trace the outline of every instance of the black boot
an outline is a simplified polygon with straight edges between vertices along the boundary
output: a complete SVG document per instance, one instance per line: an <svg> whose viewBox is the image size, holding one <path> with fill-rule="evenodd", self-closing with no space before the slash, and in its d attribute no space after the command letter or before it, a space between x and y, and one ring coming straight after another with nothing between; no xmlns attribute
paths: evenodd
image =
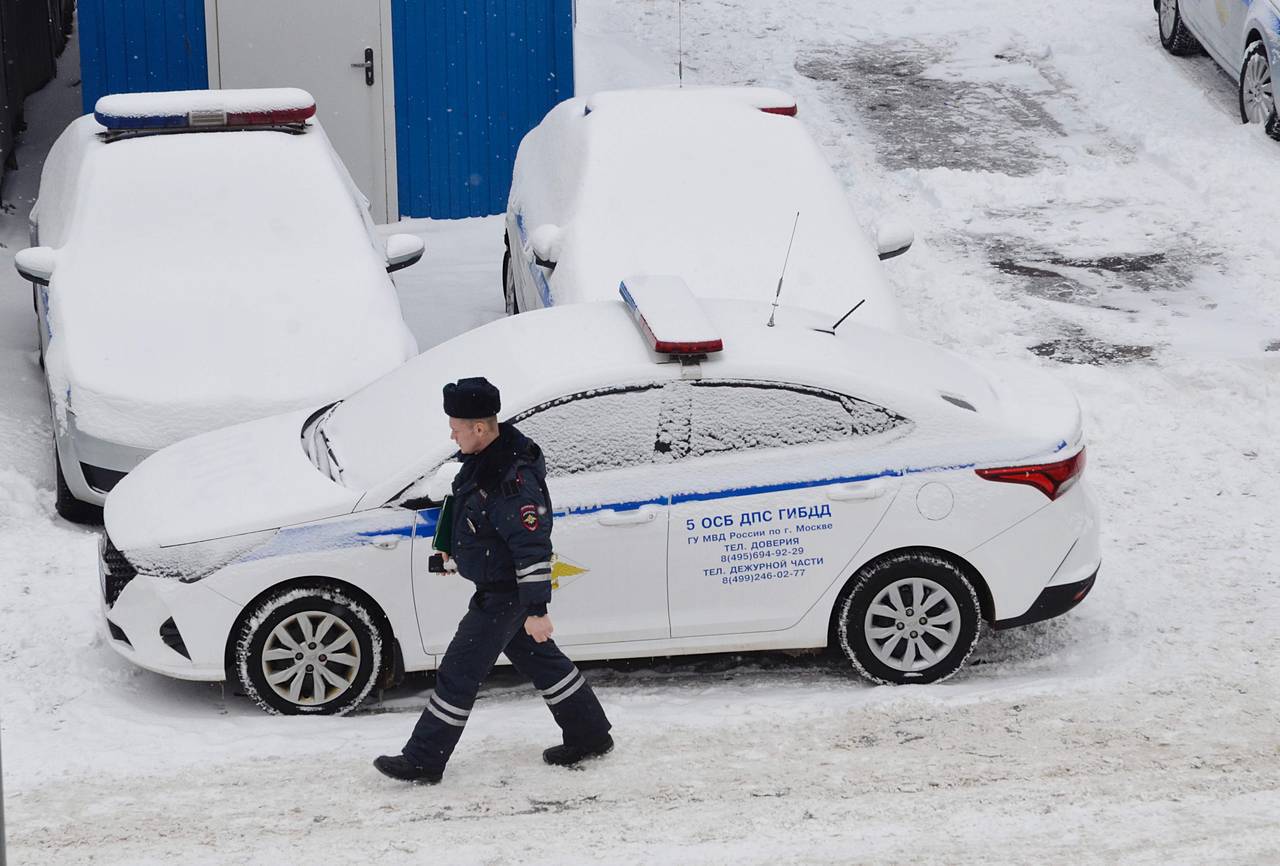
<svg viewBox="0 0 1280 866"><path fill-rule="evenodd" d="M385 775L394 779L422 784L436 784L442 780L442 772L417 765L403 754L393 756L381 756L372 761L375 768Z"/></svg>
<svg viewBox="0 0 1280 866"><path fill-rule="evenodd" d="M566 744L549 748L543 752L543 758L546 763L558 766L570 766L578 763L585 759L601 756L612 750L614 745L612 737L607 734L602 738L590 743L579 745Z"/></svg>

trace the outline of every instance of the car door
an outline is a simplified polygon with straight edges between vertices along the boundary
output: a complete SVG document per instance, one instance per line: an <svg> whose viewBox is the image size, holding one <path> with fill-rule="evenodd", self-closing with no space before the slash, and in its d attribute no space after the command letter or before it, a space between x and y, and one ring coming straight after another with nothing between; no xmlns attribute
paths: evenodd
<svg viewBox="0 0 1280 866"><path fill-rule="evenodd" d="M865 469L877 443L896 438L909 422L886 409L823 390L780 383L704 381L671 386L669 411L687 418L689 437L679 461L686 484L672 491L669 542L668 589L673 637L776 631L794 626L834 581L844 576L851 560L885 514L898 490L898 475Z"/></svg>
<svg viewBox="0 0 1280 866"><path fill-rule="evenodd" d="M662 386L655 384L569 395L514 417L513 424L542 447L547 466L547 483L553 506L553 598L549 609L556 626L555 641L562 646L669 638L666 568L668 497L663 493L671 477L654 477L653 471L671 473L671 467L659 464L657 425ZM465 607L471 585L455 575L428 574L426 567L436 512L423 511L415 541L415 598L426 651L442 654ZM428 592L421 588L429 582L438 588Z"/></svg>
<svg viewBox="0 0 1280 866"><path fill-rule="evenodd" d="M1239 71L1228 62L1230 52L1228 46L1227 30L1230 13L1229 4L1244 6L1239 0L1179 0L1178 8L1185 21L1206 49L1220 64L1225 66L1234 74Z"/></svg>

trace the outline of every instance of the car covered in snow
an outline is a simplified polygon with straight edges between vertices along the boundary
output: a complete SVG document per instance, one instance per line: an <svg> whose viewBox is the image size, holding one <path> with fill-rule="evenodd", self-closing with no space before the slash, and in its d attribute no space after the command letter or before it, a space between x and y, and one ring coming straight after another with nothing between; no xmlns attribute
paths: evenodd
<svg viewBox="0 0 1280 866"><path fill-rule="evenodd" d="M262 707L282 713L345 713L400 671L435 669L466 606L470 583L429 569L442 497L458 464L439 396L445 382L483 374L502 389L503 416L543 447L554 511L553 615L557 642L578 660L839 646L857 669L879 683L929 683L959 670L986 626L1000 629L1063 614L1088 594L1100 564L1097 512L1084 478L1084 441L1078 402L1066 388L1034 368L985 369L928 344L851 322L834 329L830 314L783 306L771 327L769 303L695 299L679 278L653 276L626 280L620 301L568 305L500 319L438 345L348 398L196 436L151 455L108 496L100 562L102 605L113 649L142 667L186 680L236 680Z"/></svg>
<svg viewBox="0 0 1280 866"><path fill-rule="evenodd" d="M839 317L864 299L856 320L895 331L902 328L901 314L879 261L905 252L914 239L910 228L888 219L870 240L849 206L845 189L798 117L795 99L774 89L713 87L609 91L560 103L520 142L506 216L503 290L508 313L565 303L612 299L620 279L635 273L678 273L703 297L771 300L787 260L785 293L792 303Z"/></svg>
<svg viewBox="0 0 1280 866"><path fill-rule="evenodd" d="M184 437L233 423L338 398L381 376L418 352L388 273L420 259L423 241L412 235L377 236L362 196L315 119L315 101L303 90L277 89L118 95L100 98L95 111L72 122L55 143L43 168L39 197L31 217L32 246L14 257L19 272L30 280L53 417L58 511L71 520L94 520L108 491L149 453Z"/></svg>
<svg viewBox="0 0 1280 866"><path fill-rule="evenodd" d="M1242 122L1262 124L1268 135L1280 139L1273 85L1273 68L1280 59L1280 2L1274 0L1154 0L1161 43L1166 50L1175 55L1195 54L1204 49L1237 83L1238 105Z"/></svg>

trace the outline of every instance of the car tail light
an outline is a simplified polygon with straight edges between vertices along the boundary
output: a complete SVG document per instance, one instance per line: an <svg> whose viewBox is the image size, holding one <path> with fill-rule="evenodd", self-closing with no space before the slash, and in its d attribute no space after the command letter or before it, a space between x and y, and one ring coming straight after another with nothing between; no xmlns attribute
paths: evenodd
<svg viewBox="0 0 1280 866"><path fill-rule="evenodd" d="M797 115L797 105L793 104L791 105L777 106L761 107L760 110L767 113L793 117Z"/></svg>
<svg viewBox="0 0 1280 866"><path fill-rule="evenodd" d="M1085 451L1083 448L1074 455L1061 461L1045 464L977 469L976 473L986 480L1030 485L1044 493L1050 500L1054 500L1067 491L1083 471L1086 463Z"/></svg>

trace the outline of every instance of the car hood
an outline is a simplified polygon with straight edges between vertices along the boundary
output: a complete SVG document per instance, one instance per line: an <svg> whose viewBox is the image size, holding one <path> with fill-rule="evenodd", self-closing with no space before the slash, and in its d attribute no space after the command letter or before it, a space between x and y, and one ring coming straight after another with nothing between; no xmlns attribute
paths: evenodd
<svg viewBox="0 0 1280 866"><path fill-rule="evenodd" d="M122 480L107 497L104 518L106 531L117 548L124 551L181 545L272 529L352 512L363 491L348 489L330 479L312 464L301 444L301 429L314 408L237 425L190 438L152 454Z"/></svg>

